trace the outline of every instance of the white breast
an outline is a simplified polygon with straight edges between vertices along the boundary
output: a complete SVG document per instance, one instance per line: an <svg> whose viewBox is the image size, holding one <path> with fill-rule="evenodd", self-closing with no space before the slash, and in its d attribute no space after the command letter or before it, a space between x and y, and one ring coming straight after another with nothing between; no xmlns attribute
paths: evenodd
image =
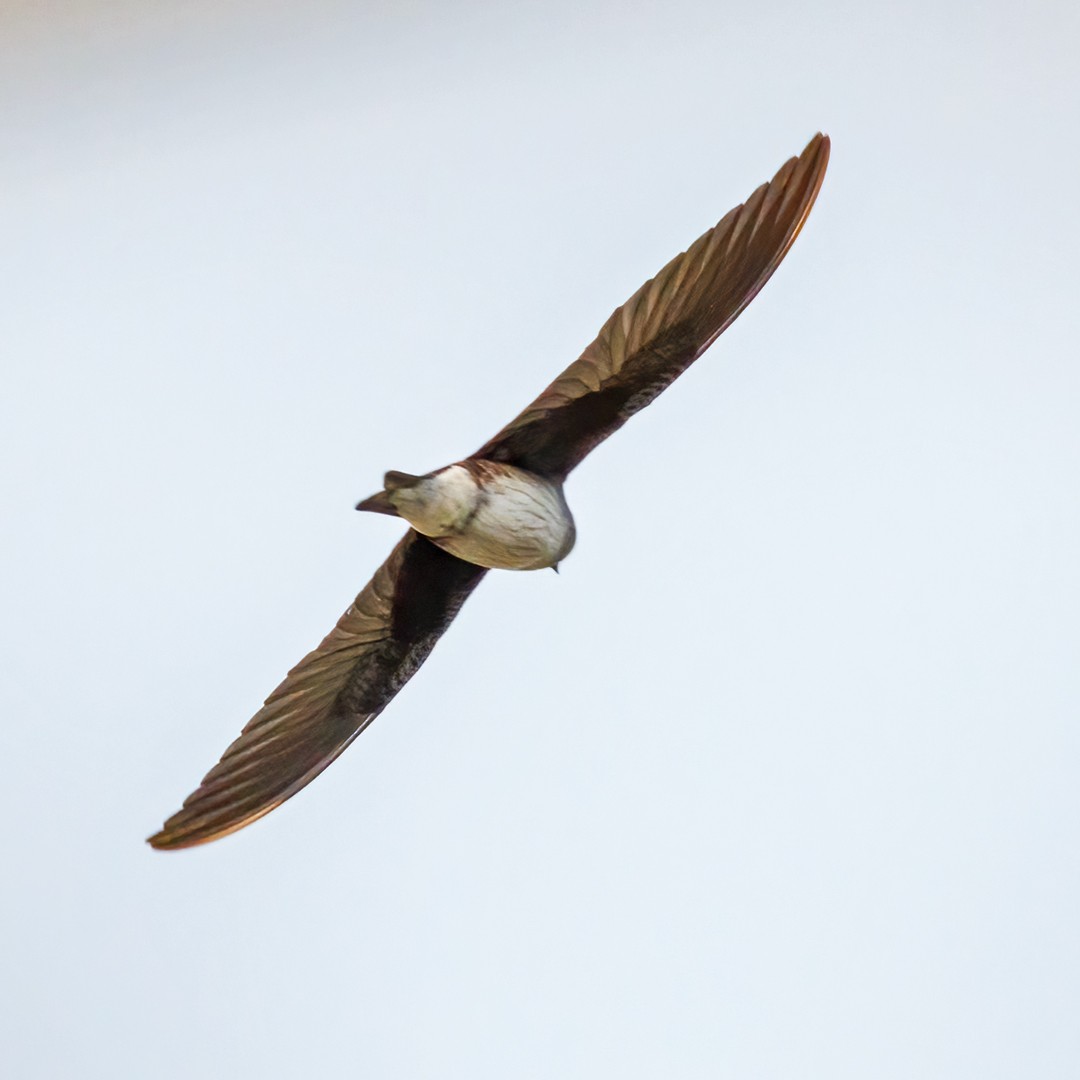
<svg viewBox="0 0 1080 1080"><path fill-rule="evenodd" d="M526 570L554 566L572 549L576 531L560 487L536 475L511 466L487 462L470 462L451 466L432 475L415 488L393 493L400 514L442 548L469 562L491 568Z"/></svg>

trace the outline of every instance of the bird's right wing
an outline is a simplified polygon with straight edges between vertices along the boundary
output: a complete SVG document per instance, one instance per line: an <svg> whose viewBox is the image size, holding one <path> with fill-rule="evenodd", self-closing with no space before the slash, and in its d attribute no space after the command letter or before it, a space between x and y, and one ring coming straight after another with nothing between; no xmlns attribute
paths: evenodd
<svg viewBox="0 0 1080 1080"><path fill-rule="evenodd" d="M311 781L355 739L417 670L487 570L448 554L411 529L318 648L306 656L288 675L175 815L148 842L157 849L188 847L224 836L267 814Z"/></svg>
<svg viewBox="0 0 1080 1080"><path fill-rule="evenodd" d="M597 445L674 381L729 326L769 279L797 236L815 201L829 158L829 139L818 133L799 156L785 163L772 179L672 261L610 316L593 343L532 403L472 457L507 463L560 481Z"/></svg>

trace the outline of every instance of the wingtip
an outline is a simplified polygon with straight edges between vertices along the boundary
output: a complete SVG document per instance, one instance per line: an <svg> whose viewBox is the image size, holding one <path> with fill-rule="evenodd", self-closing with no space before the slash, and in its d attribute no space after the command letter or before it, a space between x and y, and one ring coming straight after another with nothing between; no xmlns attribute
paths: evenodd
<svg viewBox="0 0 1080 1080"><path fill-rule="evenodd" d="M146 839L146 843L155 850L168 851L185 849L205 845L234 833L258 820L279 806L283 799L259 807L256 811L231 820L226 819L223 823L198 819L184 823L179 823L170 829L170 822L166 822L161 830Z"/></svg>
<svg viewBox="0 0 1080 1080"><path fill-rule="evenodd" d="M165 851L178 850L204 844L215 838L219 834L205 835L186 833L182 830L170 829L167 822L165 827L147 838L145 842L153 849L159 851Z"/></svg>
<svg viewBox="0 0 1080 1080"><path fill-rule="evenodd" d="M166 830L163 829L158 832L146 838L146 843L155 850L162 851L177 849L189 845L180 840Z"/></svg>
<svg viewBox="0 0 1080 1080"><path fill-rule="evenodd" d="M830 158L831 150L831 141L829 136L819 131L810 142L803 154L803 158L813 158L811 169L815 178L807 205L807 215L814 203L821 188Z"/></svg>
<svg viewBox="0 0 1080 1080"><path fill-rule="evenodd" d="M802 159L815 158L815 169L821 174L823 174L830 158L831 150L831 140L828 134L819 131L813 136L800 156Z"/></svg>

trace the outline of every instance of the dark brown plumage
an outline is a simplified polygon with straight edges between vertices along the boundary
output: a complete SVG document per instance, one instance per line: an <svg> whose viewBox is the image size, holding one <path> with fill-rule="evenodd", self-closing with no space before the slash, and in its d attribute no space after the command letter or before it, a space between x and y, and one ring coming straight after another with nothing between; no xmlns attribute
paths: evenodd
<svg viewBox="0 0 1080 1080"><path fill-rule="evenodd" d="M673 382L741 312L777 268L807 218L823 179L829 155L829 139L819 134L743 205L735 208L612 314L593 343L531 405L471 457L519 467L558 483L593 449ZM149 843L163 849L192 846L231 833L274 809L319 774L381 712L425 659L487 570L455 557L411 529L323 642L290 672L199 786ZM375 496L366 508L387 511Z"/></svg>
<svg viewBox="0 0 1080 1080"><path fill-rule="evenodd" d="M824 177L830 146L828 138L818 133L798 158L789 159L773 178L661 270L610 317L592 344L532 403L473 456L507 463L562 480L588 453L673 382L726 329L766 283L796 238L810 211Z"/></svg>
<svg viewBox="0 0 1080 1080"><path fill-rule="evenodd" d="M310 782L362 732L417 670L487 570L451 556L410 529L322 643L293 669L184 804L149 841L156 848L187 847L226 835L263 816Z"/></svg>

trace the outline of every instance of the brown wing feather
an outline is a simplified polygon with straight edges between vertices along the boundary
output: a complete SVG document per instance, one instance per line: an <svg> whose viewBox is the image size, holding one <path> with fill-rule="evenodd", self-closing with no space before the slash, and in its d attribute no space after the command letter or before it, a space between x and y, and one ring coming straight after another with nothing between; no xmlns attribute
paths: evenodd
<svg viewBox="0 0 1080 1080"><path fill-rule="evenodd" d="M805 222L823 180L829 156L829 138L818 133L799 157L788 160L772 179L660 271L608 319L594 343L527 408L473 456L507 463L562 480L590 451L666 388L731 324L774 272Z"/></svg>
<svg viewBox="0 0 1080 1080"><path fill-rule="evenodd" d="M486 570L456 558L410 530L322 643L293 669L176 814L148 842L156 848L182 848L212 840L239 829L276 808L326 768L381 711L421 665Z"/></svg>

